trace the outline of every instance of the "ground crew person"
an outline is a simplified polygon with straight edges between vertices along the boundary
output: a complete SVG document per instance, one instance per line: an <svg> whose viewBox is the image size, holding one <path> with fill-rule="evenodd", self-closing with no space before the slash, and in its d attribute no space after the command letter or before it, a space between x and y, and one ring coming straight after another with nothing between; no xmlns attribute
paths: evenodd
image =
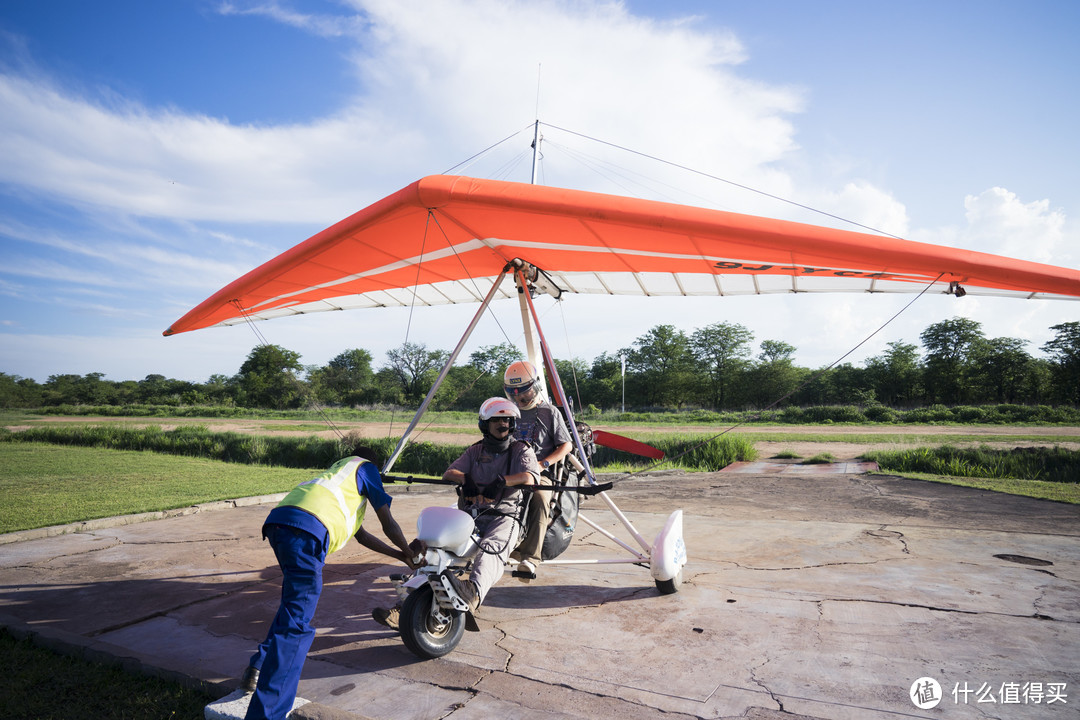
<svg viewBox="0 0 1080 720"><path fill-rule="evenodd" d="M365 547L415 567L414 559L424 548L418 540L410 546L390 511L391 498L384 489L373 451L363 448L354 456L340 460L319 476L296 487L268 514L261 533L270 542L283 575L281 601L264 642L259 645L242 677L241 688L253 692L245 720L283 720L291 711L306 656L315 635L311 622L322 590L322 571L326 556L341 549L352 536ZM393 548L361 527L369 504L378 517L384 534L394 544Z"/></svg>

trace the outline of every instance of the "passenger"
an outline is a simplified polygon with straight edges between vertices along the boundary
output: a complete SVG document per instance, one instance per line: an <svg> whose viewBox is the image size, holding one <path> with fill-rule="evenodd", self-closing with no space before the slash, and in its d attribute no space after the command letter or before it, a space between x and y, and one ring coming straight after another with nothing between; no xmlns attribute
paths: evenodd
<svg viewBox="0 0 1080 720"><path fill-rule="evenodd" d="M444 472L443 479L460 484L459 508L473 515L480 537L480 549L467 579L461 579L452 573L446 573L455 591L472 611L482 603L489 590L503 574L510 552L515 547L519 534L519 519L526 494L518 486L535 484L541 473L532 448L526 443L515 440L513 435L520 413L514 404L503 398L490 398L481 405L478 423L484 439L470 447Z"/></svg>
<svg viewBox="0 0 1080 720"><path fill-rule="evenodd" d="M541 390L540 375L532 363L520 361L509 365L504 374L504 390L507 397L515 403L521 414L514 437L527 443L533 448L541 468L540 485L555 485L557 464L569 454L573 447L572 438L561 411L544 400ZM529 505L523 538L510 557L519 562L517 570L519 579L526 582L534 578L540 562L543 543L551 518L551 491L536 491Z"/></svg>
<svg viewBox="0 0 1080 720"><path fill-rule="evenodd" d="M311 623L322 589L322 570L327 555L340 549L352 536L365 547L415 567L414 559L424 551L423 544L417 539L410 546L390 510L391 498L384 489L374 453L362 447L355 456L340 460L319 476L296 487L268 514L261 531L273 549L282 573L282 591L280 605L264 642L260 644L241 680L241 687L252 694L245 720L276 720L285 718L292 709L305 658L316 633ZM378 517L384 534L396 547L391 547L361 526L369 504Z"/></svg>

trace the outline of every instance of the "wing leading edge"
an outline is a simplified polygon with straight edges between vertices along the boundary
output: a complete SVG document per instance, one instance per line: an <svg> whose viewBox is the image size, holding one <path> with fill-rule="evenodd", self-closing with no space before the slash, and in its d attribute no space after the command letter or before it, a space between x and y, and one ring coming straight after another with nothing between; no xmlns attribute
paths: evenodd
<svg viewBox="0 0 1080 720"><path fill-rule="evenodd" d="M1035 298L1080 299L1080 271L972 251L811 225L674 204L551 187L456 176L428 176L341 221L228 284L171 325L165 336L207 327L321 311L390 306L480 302L508 262L518 258L542 270L561 290L579 293L646 295L727 295L803 292L920 292L929 284L936 291Z"/></svg>

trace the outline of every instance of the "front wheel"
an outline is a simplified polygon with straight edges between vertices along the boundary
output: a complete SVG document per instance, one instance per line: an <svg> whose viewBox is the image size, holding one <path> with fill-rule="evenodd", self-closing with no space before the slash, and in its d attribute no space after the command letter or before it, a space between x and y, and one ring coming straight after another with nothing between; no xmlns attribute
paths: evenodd
<svg viewBox="0 0 1080 720"><path fill-rule="evenodd" d="M664 595L678 593L682 580L682 571L681 567L677 574L671 580L655 580L656 586L660 594Z"/></svg>
<svg viewBox="0 0 1080 720"><path fill-rule="evenodd" d="M433 609L437 609L432 588L426 584L411 592L403 603L399 623L399 631L405 645L413 653L423 659L432 659L446 655L456 647L464 633L465 625L465 617L463 613L443 613L449 616L449 622L443 622L433 613Z"/></svg>

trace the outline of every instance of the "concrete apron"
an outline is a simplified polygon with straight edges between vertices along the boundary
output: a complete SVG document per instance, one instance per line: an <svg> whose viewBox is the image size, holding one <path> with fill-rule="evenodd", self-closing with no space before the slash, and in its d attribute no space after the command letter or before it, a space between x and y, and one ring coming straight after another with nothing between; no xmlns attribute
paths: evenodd
<svg viewBox="0 0 1080 720"><path fill-rule="evenodd" d="M315 623L320 630L304 669L299 695L310 702L292 717L409 719L733 717L892 718L1070 718L1080 701L1080 507L883 476L826 474L816 475L692 474L637 478L618 485L611 495L650 541L673 509L683 508L689 561L679 594L659 596L646 568L630 565L541 567L538 579L527 585L506 574L477 613L482 632L467 633L459 648L443 659L422 662L406 650L395 633L373 622L371 608L395 601L386 575L401 569L354 543L331 558ZM231 692L276 609L281 579L272 553L259 533L268 503L0 544L0 622L43 643L97 659L120 659L129 667ZM390 488L395 516L408 533L423 506L452 502L444 488ZM620 557L625 553L582 524L565 558ZM943 697L937 708L922 711L908 696L913 682L934 677ZM582 511L625 539L610 513L594 498Z"/></svg>

